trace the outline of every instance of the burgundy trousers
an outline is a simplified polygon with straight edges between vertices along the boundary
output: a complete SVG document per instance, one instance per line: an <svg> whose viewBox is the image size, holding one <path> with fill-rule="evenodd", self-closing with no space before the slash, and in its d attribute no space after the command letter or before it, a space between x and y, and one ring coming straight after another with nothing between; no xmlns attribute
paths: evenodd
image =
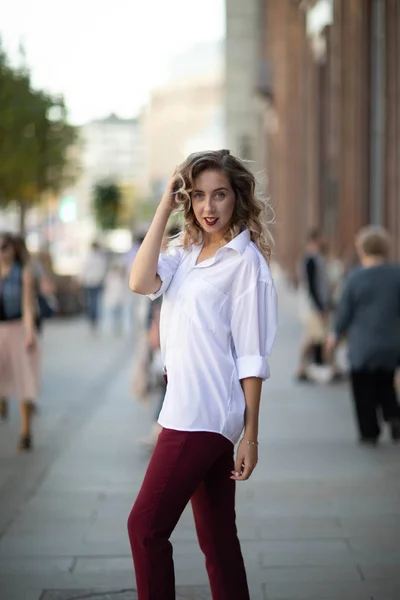
<svg viewBox="0 0 400 600"><path fill-rule="evenodd" d="M237 534L235 508L235 482L229 478L234 465L233 444L220 434L208 432L188 432L163 429L153 453L140 491L128 519L128 530L136 575L137 588L139 600L175 600L175 583L172 547L169 539L187 503L191 500L198 540L205 557L213 600L250 600L244 564Z"/></svg>

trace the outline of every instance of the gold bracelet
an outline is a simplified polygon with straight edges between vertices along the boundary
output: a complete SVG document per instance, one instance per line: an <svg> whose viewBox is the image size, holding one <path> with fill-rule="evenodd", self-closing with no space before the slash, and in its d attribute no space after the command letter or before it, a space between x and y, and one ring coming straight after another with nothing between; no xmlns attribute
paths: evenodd
<svg viewBox="0 0 400 600"><path fill-rule="evenodd" d="M242 441L244 441L249 445L253 445L257 446L259 445L258 441L253 441L247 440L243 438Z"/></svg>

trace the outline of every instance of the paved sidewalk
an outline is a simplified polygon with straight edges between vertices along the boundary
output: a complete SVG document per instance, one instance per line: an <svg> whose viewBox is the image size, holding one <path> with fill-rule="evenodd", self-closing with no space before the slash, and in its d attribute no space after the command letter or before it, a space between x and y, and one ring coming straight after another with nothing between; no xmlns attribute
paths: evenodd
<svg viewBox="0 0 400 600"><path fill-rule="evenodd" d="M273 378L265 385L261 416L260 462L251 480L238 486L238 525L251 588L251 600L400 600L400 447L392 446L386 438L377 449L361 448L356 443L351 408L346 386L298 386L292 383L299 332L293 313L290 292L281 291L281 326L272 364ZM57 452L29 494L16 500L15 511L0 541L0 600L69 600L81 598L103 600L133 600L135 585L126 531L126 519L144 474L148 457L137 445L137 438L147 433L153 409L134 402L129 393L131 366L120 345L107 372L98 357L91 356L82 368L86 372L99 367L104 376L96 382L97 397L90 400L87 412L81 402L75 402L74 425L59 443ZM196 542L191 513L186 510L173 537L179 600L210 599L203 558ZM34 455L24 458L28 470L39 459ZM51 435L51 423L40 426ZM44 408L37 421L46 420ZM57 369L57 377L62 377L62 369ZM4 505L0 494L0 514ZM82 423L78 406L83 410Z"/></svg>
<svg viewBox="0 0 400 600"><path fill-rule="evenodd" d="M108 334L93 336L89 331L86 323L83 319L50 320L46 326L41 342L43 358L42 378L43 382L40 396L38 400L38 415L34 422L34 453L30 455L22 455L15 451L19 434L18 405L10 401L10 417L7 423L0 423L0 536L23 499L33 493L35 488L41 481L48 466L73 438L76 433L85 423L105 398L105 390L114 381L122 366L132 361L134 344L132 334L127 334L118 338Z"/></svg>

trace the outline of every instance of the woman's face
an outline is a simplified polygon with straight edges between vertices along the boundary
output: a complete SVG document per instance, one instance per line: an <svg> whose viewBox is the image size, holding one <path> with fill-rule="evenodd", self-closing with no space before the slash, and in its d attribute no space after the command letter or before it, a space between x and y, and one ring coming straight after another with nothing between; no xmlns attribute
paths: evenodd
<svg viewBox="0 0 400 600"><path fill-rule="evenodd" d="M235 202L235 196L230 184L229 180L224 172L213 170L206 170L197 176L194 182L194 188L191 195L192 206L196 218L199 224L206 234L217 237L222 236L230 225L234 210Z"/></svg>
<svg viewBox="0 0 400 600"><path fill-rule="evenodd" d="M9 263L13 261L14 259L15 254L14 253L14 249L11 241L6 237L4 237L0 236L0 262L5 263Z"/></svg>

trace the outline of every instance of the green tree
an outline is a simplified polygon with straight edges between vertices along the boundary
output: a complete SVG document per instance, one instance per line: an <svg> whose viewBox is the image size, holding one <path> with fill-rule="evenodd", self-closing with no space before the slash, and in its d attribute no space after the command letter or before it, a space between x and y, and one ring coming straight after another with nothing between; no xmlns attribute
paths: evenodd
<svg viewBox="0 0 400 600"><path fill-rule="evenodd" d="M118 221L122 206L122 195L118 186L114 183L99 183L94 187L93 194L93 206L96 222L99 228L104 231L108 231L114 229L118 226Z"/></svg>
<svg viewBox="0 0 400 600"><path fill-rule="evenodd" d="M30 103L31 97L30 79L28 74L21 69L15 70L11 68L4 52L0 48L0 129L2 133L0 137L0 186L2 203L5 204L30 192L29 188L32 184L35 177L35 157L38 151L32 125L27 113L27 107Z"/></svg>
<svg viewBox="0 0 400 600"><path fill-rule="evenodd" d="M25 216L28 209L40 200L43 193L49 191L57 192L65 183L73 178L74 169L71 169L69 150L77 138L76 129L67 123L67 112L63 99L32 88L29 71L24 64L19 67L12 67L0 45L0 204L4 206L14 203L20 208L20 225L21 233L25 232Z"/></svg>

